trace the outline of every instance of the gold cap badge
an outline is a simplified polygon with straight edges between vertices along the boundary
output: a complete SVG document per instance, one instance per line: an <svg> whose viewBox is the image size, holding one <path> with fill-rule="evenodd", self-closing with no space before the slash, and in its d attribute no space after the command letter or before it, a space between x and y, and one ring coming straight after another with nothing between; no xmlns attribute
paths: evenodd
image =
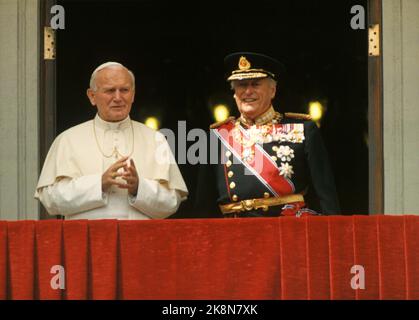
<svg viewBox="0 0 419 320"><path fill-rule="evenodd" d="M251 64L250 63L246 58L247 57L241 56L239 60L238 66L240 70L247 70L251 68Z"/></svg>

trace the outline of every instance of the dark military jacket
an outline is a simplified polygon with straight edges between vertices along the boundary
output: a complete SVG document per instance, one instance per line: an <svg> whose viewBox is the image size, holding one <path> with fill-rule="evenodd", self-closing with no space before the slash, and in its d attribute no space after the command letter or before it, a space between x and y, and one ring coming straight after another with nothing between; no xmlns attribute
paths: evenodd
<svg viewBox="0 0 419 320"><path fill-rule="evenodd" d="M338 214L340 210L333 177L326 149L317 125L306 116L298 114L287 114L278 116L273 126L273 134L269 134L271 123L259 127L259 133L264 132L264 141L260 145L266 153L276 164L278 168L278 177L287 180L288 188L281 196L289 194L303 194L312 198L319 203L319 208L315 208L322 214ZM222 217L218 205L231 203L248 199L274 197L272 190L250 171L243 164L250 152L243 151L242 154L231 152L220 142L216 149L212 148L209 153L218 152L218 163L202 165L197 186L197 195L195 203L196 211L200 213L202 217ZM237 120L230 118L226 122L213 126L211 140L217 139L217 130L231 128L233 124L248 133L253 129L248 128ZM282 206L270 207L267 213L260 209L246 212L244 216L279 216Z"/></svg>

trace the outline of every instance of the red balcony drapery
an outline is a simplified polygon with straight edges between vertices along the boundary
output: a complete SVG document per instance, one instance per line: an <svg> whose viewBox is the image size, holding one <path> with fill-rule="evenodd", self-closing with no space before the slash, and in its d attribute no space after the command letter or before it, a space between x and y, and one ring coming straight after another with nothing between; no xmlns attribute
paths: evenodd
<svg viewBox="0 0 419 320"><path fill-rule="evenodd" d="M140 221L94 220L62 221L58 220L36 221L0 221L0 299L287 299L419 299L419 217L413 216L355 216L258 218L238 219L197 219ZM350 272L354 265L363 266L365 273L365 289L352 289L350 280L356 275ZM63 266L65 273L65 289L52 289L51 279L56 275L50 271L55 264Z"/></svg>

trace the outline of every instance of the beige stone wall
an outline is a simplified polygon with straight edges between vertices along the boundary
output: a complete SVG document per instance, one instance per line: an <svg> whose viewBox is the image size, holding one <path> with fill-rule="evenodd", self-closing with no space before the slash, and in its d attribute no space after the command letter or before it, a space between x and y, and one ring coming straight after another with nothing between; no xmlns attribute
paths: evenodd
<svg viewBox="0 0 419 320"><path fill-rule="evenodd" d="M384 83L384 175L385 186L385 214L419 214L419 0L383 0L383 61Z"/></svg>
<svg viewBox="0 0 419 320"><path fill-rule="evenodd" d="M0 157L0 220L38 219L38 202L32 198L38 177L38 112L39 108L38 85L38 47L38 19L39 13L38 0L0 0L0 144L1 148Z"/></svg>

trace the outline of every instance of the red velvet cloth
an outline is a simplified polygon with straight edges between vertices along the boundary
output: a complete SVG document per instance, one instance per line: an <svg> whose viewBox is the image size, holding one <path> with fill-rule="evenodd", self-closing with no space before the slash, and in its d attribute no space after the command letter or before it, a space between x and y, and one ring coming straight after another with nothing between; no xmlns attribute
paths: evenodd
<svg viewBox="0 0 419 320"><path fill-rule="evenodd" d="M234 299L419 299L419 216L306 216L301 217L173 220L131 221L104 220L98 221L63 221L59 220L35 221L0 222L0 299ZM354 290L351 286L351 267L359 264L365 269L365 289ZM54 265L63 265L65 272L65 289L52 289L50 280L56 275L50 271Z"/></svg>

